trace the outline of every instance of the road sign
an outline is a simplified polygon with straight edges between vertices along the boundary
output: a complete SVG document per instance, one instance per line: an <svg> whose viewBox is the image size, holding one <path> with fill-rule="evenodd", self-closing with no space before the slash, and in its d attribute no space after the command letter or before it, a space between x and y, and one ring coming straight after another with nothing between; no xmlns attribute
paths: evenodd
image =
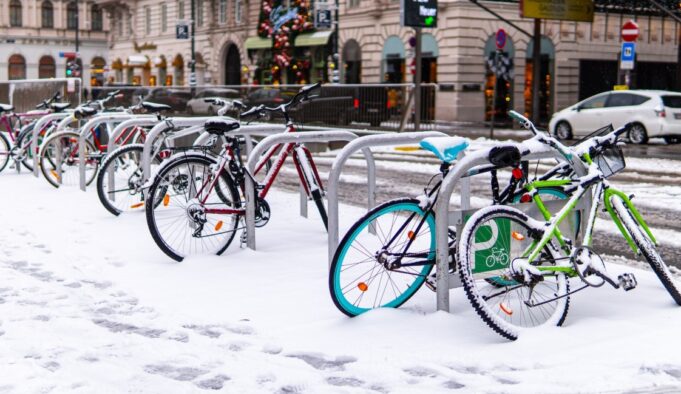
<svg viewBox="0 0 681 394"><path fill-rule="evenodd" d="M613 88L613 90L628 90L628 85L614 85Z"/></svg>
<svg viewBox="0 0 681 394"><path fill-rule="evenodd" d="M74 59L79 57L79 53L77 52L66 52L60 51L59 53L59 57L61 58Z"/></svg>
<svg viewBox="0 0 681 394"><path fill-rule="evenodd" d="M623 70L631 70L634 68L635 50L635 43L631 42L623 42L621 49L620 68Z"/></svg>
<svg viewBox="0 0 681 394"><path fill-rule="evenodd" d="M638 24L634 20L629 20L623 24L621 31L621 36L624 42L635 42L637 39L640 33Z"/></svg>
<svg viewBox="0 0 681 394"><path fill-rule="evenodd" d="M328 29L332 27L332 14L330 9L317 9L315 18L314 23L315 28L320 29Z"/></svg>
<svg viewBox="0 0 681 394"><path fill-rule="evenodd" d="M176 39L189 39L189 25L185 23L178 23L176 26Z"/></svg>
<svg viewBox="0 0 681 394"><path fill-rule="evenodd" d="M506 43L507 35L504 29L501 28L497 31L496 36L496 41L495 39L497 49L499 50L503 50L503 47L504 49Z"/></svg>
<svg viewBox="0 0 681 394"><path fill-rule="evenodd" d="M593 0L553 0L549 1L543 0L524 0L520 2L520 16L526 18L531 18L593 22L594 14L594 9Z"/></svg>
<svg viewBox="0 0 681 394"><path fill-rule="evenodd" d="M428 28L433 28L437 27L437 13L438 11L437 0L401 0L401 26Z"/></svg>

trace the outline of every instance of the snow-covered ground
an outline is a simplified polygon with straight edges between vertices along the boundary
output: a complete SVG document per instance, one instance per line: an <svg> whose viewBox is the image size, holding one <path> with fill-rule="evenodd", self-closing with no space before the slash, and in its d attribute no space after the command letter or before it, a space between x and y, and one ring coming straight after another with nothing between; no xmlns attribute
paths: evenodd
<svg viewBox="0 0 681 394"><path fill-rule="evenodd" d="M495 334L473 313L460 288L451 291L451 313L435 312L435 294L424 288L400 310L378 310L350 320L335 309L327 290L326 235L312 205L309 220L297 216L298 196L274 190L268 199L273 211L271 223L257 232L258 251L240 249L237 241L221 256L194 257L177 264L160 252L149 235L143 213L114 218L100 206L94 190L83 193L75 189L55 190L43 180L6 171L0 175L0 358L0 393L66 392L99 393L121 392L182 393L221 390L230 393L385 393L472 392L476 393L681 392L681 312L650 272L613 264L611 271L635 271L640 287L628 293L605 288L587 290L574 295L565 327L534 330L511 344ZM342 206L342 227L347 228L363 211L357 207Z"/></svg>

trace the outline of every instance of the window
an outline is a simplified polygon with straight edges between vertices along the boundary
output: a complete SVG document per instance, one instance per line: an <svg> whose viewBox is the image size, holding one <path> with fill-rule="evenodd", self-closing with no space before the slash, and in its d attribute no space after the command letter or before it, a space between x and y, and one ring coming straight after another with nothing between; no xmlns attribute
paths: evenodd
<svg viewBox="0 0 681 394"><path fill-rule="evenodd" d="M580 105L579 106L580 109L588 109L601 108L605 107L605 104L608 97L608 93L604 95L600 95L592 98L585 101Z"/></svg>
<svg viewBox="0 0 681 394"><path fill-rule="evenodd" d="M43 1L41 7L41 26L44 28L54 28L53 8L53 4L49 1Z"/></svg>
<svg viewBox="0 0 681 394"><path fill-rule="evenodd" d="M94 4L91 9L91 29L94 31L102 31L103 29L103 16L101 8L98 5Z"/></svg>
<svg viewBox="0 0 681 394"><path fill-rule="evenodd" d="M360 0L348 0L348 7L351 8L358 7L360 3Z"/></svg>
<svg viewBox="0 0 681 394"><path fill-rule="evenodd" d="M222 24L226 23L227 19L227 0L220 0L219 3L219 23Z"/></svg>
<svg viewBox="0 0 681 394"><path fill-rule="evenodd" d="M677 108L681 108L681 95L668 95L666 96L661 96L663 103L665 107Z"/></svg>
<svg viewBox="0 0 681 394"><path fill-rule="evenodd" d="M617 107L638 105L650 99L647 97L629 93L612 93L609 97L607 103L607 107Z"/></svg>
<svg viewBox="0 0 681 394"><path fill-rule="evenodd" d="M180 20L184 20L185 16L185 8L184 1L178 1L177 6L177 19Z"/></svg>
<svg viewBox="0 0 681 394"><path fill-rule="evenodd" d="M195 9L196 15L196 23L199 27L203 26L204 18L203 12L204 6L204 4L203 0L197 0L196 3L196 11Z"/></svg>
<svg viewBox="0 0 681 394"><path fill-rule="evenodd" d="M151 34L151 11L149 6L145 6L144 8L145 14L145 31L147 36Z"/></svg>
<svg viewBox="0 0 681 394"><path fill-rule="evenodd" d="M70 2L67 6L67 29L72 30L76 30L78 27L78 8L76 2Z"/></svg>
<svg viewBox="0 0 681 394"><path fill-rule="evenodd" d="M133 24L132 15L130 14L128 14L126 19L127 31L127 35L130 36L133 34Z"/></svg>
<svg viewBox="0 0 681 394"><path fill-rule="evenodd" d="M166 32L167 30L167 4L163 3L162 5L161 3L161 32Z"/></svg>
<svg viewBox="0 0 681 394"><path fill-rule="evenodd" d="M55 60L50 56L44 56L40 58L39 63L38 77L41 79L48 78L56 78L56 71Z"/></svg>
<svg viewBox="0 0 681 394"><path fill-rule="evenodd" d="M10 0L10 26L15 27L22 27L22 6L20 0Z"/></svg>
<svg viewBox="0 0 681 394"><path fill-rule="evenodd" d="M24 57L20 55L16 54L10 57L8 62L9 66L8 71L8 79L11 80L26 79L26 65Z"/></svg>
<svg viewBox="0 0 681 394"><path fill-rule="evenodd" d="M243 6L243 0L235 0L235 23L239 24L242 22Z"/></svg>

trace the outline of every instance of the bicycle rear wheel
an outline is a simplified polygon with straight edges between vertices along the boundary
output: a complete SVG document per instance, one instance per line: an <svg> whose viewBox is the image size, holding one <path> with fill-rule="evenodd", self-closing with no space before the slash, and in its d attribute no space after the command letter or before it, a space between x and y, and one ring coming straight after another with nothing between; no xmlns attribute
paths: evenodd
<svg viewBox="0 0 681 394"><path fill-rule="evenodd" d="M30 171L33 171L33 162L34 154L31 150L30 144L32 139L32 134L34 125L32 124L25 127L19 134L15 142L15 152L21 151L21 163L24 167ZM43 140L44 133L40 133L37 143L37 146L40 146Z"/></svg>
<svg viewBox="0 0 681 394"><path fill-rule="evenodd" d="M504 206L495 206L491 208L481 210L472 215L462 230L459 248L459 274L468 299L476 312L489 327L507 339L515 340L523 329L553 325L562 325L568 312L569 302L567 279L563 273L557 272L545 275L543 280L531 286L526 284L522 277L517 277L510 268L510 264L514 259L522 258L527 247L540 238L540 231L529 224L529 218L523 213L515 208ZM546 248L536 261L529 263L535 266L555 264L550 252Z"/></svg>
<svg viewBox="0 0 681 394"><path fill-rule="evenodd" d="M614 196L611 199L612 206L629 234L641 253L647 261L667 291L677 304L681 306L681 295L680 284L673 277L668 267L657 250L654 243L650 238L639 222L632 213L628 206L624 204L620 197Z"/></svg>
<svg viewBox="0 0 681 394"><path fill-rule="evenodd" d="M46 180L52 185L57 188L62 185L69 186L76 186L80 184L80 176L79 167L81 161L79 157L79 133L67 131L54 134L47 138L47 139L41 147L40 156L40 168ZM93 154L98 151L91 142L86 140L85 161L86 159L85 172L86 185L89 185L95 179L99 163L97 159L92 158Z"/></svg>
<svg viewBox="0 0 681 394"><path fill-rule="evenodd" d="M2 172L5 168L9 162L11 146L8 140L4 135L5 134L0 132L0 172Z"/></svg>
<svg viewBox="0 0 681 394"><path fill-rule="evenodd" d="M420 207L417 199L397 199L383 204L373 209L356 222L346 234L336 250L329 273L329 289L334 303L341 312L352 317L373 309L383 307L397 308L410 299L423 284L435 263L435 221L432 213L426 214ZM392 269L387 265L401 259L402 267ZM369 232L372 225L375 229L376 235ZM417 263L422 265L404 266L411 263Z"/></svg>
<svg viewBox="0 0 681 394"><path fill-rule="evenodd" d="M240 215L232 211L239 210L241 203L238 192L231 177L225 172L220 173L215 186L206 197L208 185L215 175L210 168L215 164L215 160L202 156L186 156L169 163L160 169L147 193L147 201L161 201L161 204L146 204L146 218L149 229L154 240L161 250L176 261L182 261L186 256L198 254L222 254L232 241L236 233ZM201 201L196 196L201 190Z"/></svg>

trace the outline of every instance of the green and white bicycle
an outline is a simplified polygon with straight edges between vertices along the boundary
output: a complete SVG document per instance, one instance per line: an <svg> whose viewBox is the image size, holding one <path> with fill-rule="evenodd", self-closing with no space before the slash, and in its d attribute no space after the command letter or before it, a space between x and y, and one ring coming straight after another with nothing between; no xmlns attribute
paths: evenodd
<svg viewBox="0 0 681 394"><path fill-rule="evenodd" d="M459 274L469 301L483 321L499 334L514 341L524 329L549 325L562 325L568 312L570 295L588 287L599 287L606 283L615 288L630 290L638 285L633 274L625 273L615 277L608 273L602 259L591 247L594 225L598 208L602 203L633 252L644 257L676 303L681 305L681 290L656 248L657 241L628 196L623 192L612 187L606 179L625 168L625 162L617 138L628 133L631 124L613 131L611 127L602 129L573 147L565 146L553 137L537 130L530 120L511 110L510 115L535 134L535 140L558 151L569 167L582 169L583 176L572 175L566 179L538 180L524 185L526 192L542 214L544 220L536 220L516 207L505 205L494 205L479 210L469 218L459 238L458 254ZM574 217L579 201L590 193L593 198L580 244L559 229L559 225ZM555 186L563 188L570 197L556 214L551 214L538 190ZM484 263L492 244L505 250L509 258L503 264L496 261L491 267ZM574 289L570 289L570 278L579 278L579 285Z"/></svg>

